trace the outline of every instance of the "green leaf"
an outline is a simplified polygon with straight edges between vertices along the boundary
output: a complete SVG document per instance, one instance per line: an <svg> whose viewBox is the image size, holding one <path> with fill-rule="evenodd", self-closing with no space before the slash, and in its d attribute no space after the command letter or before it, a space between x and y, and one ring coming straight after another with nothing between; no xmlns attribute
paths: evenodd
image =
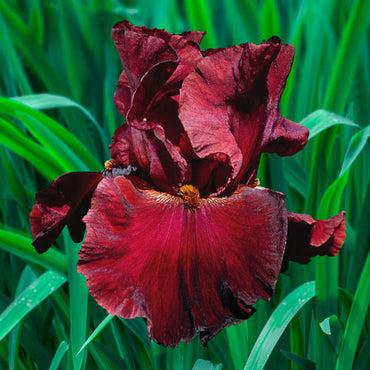
<svg viewBox="0 0 370 370"><path fill-rule="evenodd" d="M358 64L359 58L362 48L362 44L365 40L367 28L370 21L370 2L367 0L357 0L353 2L350 13L348 15L348 19L342 31L339 45L336 54L332 57L333 64L329 80L327 84L327 88L323 105L327 109L342 112L349 96L355 80L355 75ZM350 64L348 60L349 55L351 59Z"/></svg>
<svg viewBox="0 0 370 370"><path fill-rule="evenodd" d="M62 275L58 273L50 271L47 271L25 289L0 315L0 341L4 338L15 325L34 308L57 289L66 282L66 278Z"/></svg>
<svg viewBox="0 0 370 370"><path fill-rule="evenodd" d="M310 140L317 135L331 127L339 125L344 125L352 127L361 128L360 126L347 118L329 111L325 110L317 110L312 113L303 119L300 124L304 126L310 130L310 134L309 139Z"/></svg>
<svg viewBox="0 0 370 370"><path fill-rule="evenodd" d="M56 249L54 248L50 248L47 253L39 254L32 245L32 239L29 235L13 229L0 229L0 248L19 257L20 258L36 264L63 274L66 274L67 270L67 263L65 255Z"/></svg>
<svg viewBox="0 0 370 370"><path fill-rule="evenodd" d="M220 370L224 367L223 366L222 364L214 364L208 360L198 359L195 363L192 369L193 370Z"/></svg>
<svg viewBox="0 0 370 370"><path fill-rule="evenodd" d="M58 347L57 351L56 351L52 361L50 365L49 370L58 370L58 368L61 362L63 357L68 350L69 350L69 346L67 342L66 341L62 341Z"/></svg>
<svg viewBox="0 0 370 370"><path fill-rule="evenodd" d="M336 370L351 369L353 365L361 332L364 324L370 301L370 278L369 280L370 272L370 252L367 257L366 262L361 274L360 280L358 284L344 332L344 337L340 349L336 366Z"/></svg>
<svg viewBox="0 0 370 370"><path fill-rule="evenodd" d="M284 168L284 172L288 185L298 192L303 198L306 198L308 189L308 176L303 169L294 158L285 158L283 162Z"/></svg>
<svg viewBox="0 0 370 370"><path fill-rule="evenodd" d="M328 335L329 340L331 343L336 352L338 353L339 347L342 341L343 337L343 329L339 319L336 315L333 315L323 320L320 324L320 326L324 333Z"/></svg>
<svg viewBox="0 0 370 370"><path fill-rule="evenodd" d="M349 168L344 173L331 184L325 192L321 200L318 211L318 218L324 219L333 215L339 212L341 207L342 200L342 196L344 189L347 184L349 175Z"/></svg>
<svg viewBox="0 0 370 370"><path fill-rule="evenodd" d="M212 10L210 6L210 2L203 0L185 0L185 6L189 22L191 29L198 30L203 30L208 32L201 44L206 48L215 48L218 44L216 36L216 27L214 26L213 19L209 14L212 14Z"/></svg>
<svg viewBox="0 0 370 370"><path fill-rule="evenodd" d="M44 93L34 94L24 95L17 97L12 97L11 99L18 102L28 106L34 109L41 110L62 108L73 107L79 109L94 125L100 134L102 138L106 138L106 135L97 121L90 111L81 105L69 98L64 96L54 94Z"/></svg>
<svg viewBox="0 0 370 370"><path fill-rule="evenodd" d="M77 353L76 356L78 356L86 347L105 327L114 317L114 316L109 314L98 326L94 331L87 339L80 349Z"/></svg>
<svg viewBox="0 0 370 370"><path fill-rule="evenodd" d="M288 324L301 308L315 296L315 281L310 281L298 287L283 300L280 303L270 317L257 339L246 364L243 370L258 369L263 369L268 360L268 359Z"/></svg>
<svg viewBox="0 0 370 370"><path fill-rule="evenodd" d="M350 142L348 145L346 153L342 163L342 167L339 176L340 176L351 167L351 166L361 153L367 143L370 136L370 126L366 127L352 137Z"/></svg>
<svg viewBox="0 0 370 370"><path fill-rule="evenodd" d="M292 361L303 369L306 370L315 370L316 368L316 366L314 362L296 354L287 351L281 350L279 351L287 358Z"/></svg>
<svg viewBox="0 0 370 370"><path fill-rule="evenodd" d="M66 249L68 268L68 281L69 293L70 315L71 330L70 335L71 357L72 355L73 368L77 370L81 369L84 361L86 357L84 351L81 355L77 356L79 350L85 341L86 337L88 314L88 292L85 277L77 272L76 266L78 261L78 252L79 248L76 248L76 244L72 242L66 228L62 233Z"/></svg>
<svg viewBox="0 0 370 370"><path fill-rule="evenodd" d="M16 325L9 334L9 368L11 369L15 368L16 360L18 355L19 343L21 331L21 325ZM29 266L26 266L22 272L17 285L15 296L17 296L29 285L35 281L37 277L33 271Z"/></svg>
<svg viewBox="0 0 370 370"><path fill-rule="evenodd" d="M0 118L0 142L14 152L27 160L33 164L37 170L49 180L53 179L65 172L62 166L57 161L52 158L46 149L29 139L24 132L23 132L12 123L4 119Z"/></svg>
<svg viewBox="0 0 370 370"><path fill-rule="evenodd" d="M259 11L260 17L260 22L262 30L262 36L265 40L275 35L281 35L279 13L276 1L272 0L266 0L262 2L262 8L260 12Z"/></svg>
<svg viewBox="0 0 370 370"><path fill-rule="evenodd" d="M368 367L370 363L370 334L368 334L364 343L357 357L353 370L362 370L368 368Z"/></svg>
<svg viewBox="0 0 370 370"><path fill-rule="evenodd" d="M143 320L144 319L139 318L131 319L125 319L119 318L123 323L130 331L136 335L143 345L149 348L151 346L151 342L148 336L148 333L147 328Z"/></svg>
<svg viewBox="0 0 370 370"><path fill-rule="evenodd" d="M353 301L353 295L348 291L347 290L340 287L338 287L338 296L339 300L347 315L349 314Z"/></svg>
<svg viewBox="0 0 370 370"><path fill-rule="evenodd" d="M91 153L88 149L84 147L80 141L65 128L57 122L44 114L13 99L0 98L0 110L14 118L18 119L24 123L34 136L34 137L51 150L51 152L59 157L66 166L65 170L73 169L80 170L101 170L101 165ZM66 162L63 158L63 150L67 150L67 154L70 159ZM54 144L58 147L53 148ZM30 118L25 120L25 117Z"/></svg>

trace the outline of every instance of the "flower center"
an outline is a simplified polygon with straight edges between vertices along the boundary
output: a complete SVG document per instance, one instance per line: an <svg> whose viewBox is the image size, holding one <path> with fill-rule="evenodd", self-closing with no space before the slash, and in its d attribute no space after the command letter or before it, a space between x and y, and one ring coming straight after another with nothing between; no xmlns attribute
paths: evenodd
<svg viewBox="0 0 370 370"><path fill-rule="evenodd" d="M193 185L187 184L189 185L184 185L180 187L179 194L183 200L185 206L190 209L199 209L200 207L200 197L199 190L195 187Z"/></svg>
<svg viewBox="0 0 370 370"><path fill-rule="evenodd" d="M253 182L248 185L250 187L254 188L260 185L260 182L258 178L255 178Z"/></svg>
<svg viewBox="0 0 370 370"><path fill-rule="evenodd" d="M106 170L110 170L118 166L118 165L114 159L110 159L110 160L105 161L104 166Z"/></svg>

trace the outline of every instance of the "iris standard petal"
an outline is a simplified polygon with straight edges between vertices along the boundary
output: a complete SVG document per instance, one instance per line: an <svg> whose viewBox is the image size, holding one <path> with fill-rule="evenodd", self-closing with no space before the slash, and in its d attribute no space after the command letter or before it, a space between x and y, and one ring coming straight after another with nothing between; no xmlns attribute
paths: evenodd
<svg viewBox="0 0 370 370"><path fill-rule="evenodd" d="M174 62L178 61L178 56L172 47L162 38L150 35L146 35L136 32L128 27L123 27L122 24L128 24L128 22L116 23L112 30L112 36L121 58L122 64L126 74L129 85L132 91L136 91L139 85L141 80L147 72L163 63Z"/></svg>
<svg viewBox="0 0 370 370"><path fill-rule="evenodd" d="M229 163L232 168L230 186L241 182L246 183L253 181L261 153L265 151L272 151L282 155L294 154L307 143L308 129L281 117L278 106L291 66L294 51L293 47L280 44L279 38L274 38L260 45L246 44L225 49L220 49L210 52L185 79L180 91L179 116L196 154L201 158L206 158L213 154L222 152L229 157Z"/></svg>
<svg viewBox="0 0 370 370"><path fill-rule="evenodd" d="M149 111L158 104L163 98L177 93L185 76L190 72L203 57L200 50L199 43L204 33L200 32L186 32L180 35L172 35L166 31L133 26L129 22L125 21L116 24L113 29L112 34L121 58L124 71L121 75L115 95L115 103L119 111L126 116L128 123L139 129L150 129L152 120Z"/></svg>
<svg viewBox="0 0 370 370"><path fill-rule="evenodd" d="M288 231L287 246L285 251L282 272L286 272L289 261L292 261L304 264L308 263L312 257L319 255L336 256L343 244L346 236L345 212L343 211L335 216L325 220L314 220L311 216L304 214L296 214L288 211Z"/></svg>
<svg viewBox="0 0 370 370"><path fill-rule="evenodd" d="M139 168L144 176L159 188L170 193L177 193L181 185L185 178L187 164L185 160L180 154L176 147L166 138L164 130L161 126L157 125L150 130L139 130L125 124L117 129L112 139L112 143L109 147L112 157L118 166L125 167L129 165Z"/></svg>
<svg viewBox="0 0 370 370"><path fill-rule="evenodd" d="M279 272L286 241L287 223L286 212L282 194L266 189L241 186L230 198L199 198L199 207L192 208L186 205L182 198L151 190L136 177L120 177L106 178L99 183L92 200L91 207L84 220L87 226L86 238L79 253L78 271L85 275L88 287L95 300L111 313L126 318L147 317L150 337L164 346L175 346L181 341L190 341L199 330L203 345L223 328L248 318L254 311L252 305L259 298L270 299Z"/></svg>
<svg viewBox="0 0 370 370"><path fill-rule="evenodd" d="M280 114L278 108L281 96L285 87L288 76L290 72L294 56L294 47L291 45L282 45L279 53L276 58L272 63L269 70L267 79L268 93L268 100L267 104L269 108L273 113L268 120L266 130L267 135L264 137L263 152L276 153L281 156L289 156L294 154L303 149L308 140L309 134L309 130L305 127L299 124L284 118Z"/></svg>
<svg viewBox="0 0 370 370"><path fill-rule="evenodd" d="M227 101L235 95L236 84L234 72L238 68L238 64L242 51L241 47L236 46L228 49L222 49L206 57L198 64L196 69L186 77L180 90L179 117L189 138L194 151L199 158L208 158L212 156L222 154L227 156L229 164L232 169L231 175L234 179L242 167L243 155L230 128L230 114L237 119L239 113L227 109ZM259 134L254 127L248 139L253 142L253 137Z"/></svg>
<svg viewBox="0 0 370 370"><path fill-rule="evenodd" d="M68 225L72 239L76 242L81 242L84 236L85 226L82 220L90 206L90 202L93 191L102 178L101 172L72 172L61 176L54 180L50 186L45 190L40 192L36 195L36 203L33 208L30 215L31 229L34 241L32 243L39 253L45 252L55 240L65 226Z"/></svg>

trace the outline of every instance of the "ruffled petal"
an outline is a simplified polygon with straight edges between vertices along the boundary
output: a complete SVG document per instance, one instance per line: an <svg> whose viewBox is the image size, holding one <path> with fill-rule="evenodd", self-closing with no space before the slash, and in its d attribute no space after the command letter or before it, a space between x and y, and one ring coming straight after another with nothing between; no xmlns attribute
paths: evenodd
<svg viewBox="0 0 370 370"><path fill-rule="evenodd" d="M294 47L280 44L280 39L275 37L260 45L246 44L225 49L218 49L206 54L205 58L199 62L195 70L186 77L180 91L179 116L196 154L199 158L206 158L218 153L226 154L232 169L230 181L226 185L233 186L241 182L246 183L253 181L262 151L276 152L281 155L290 155L301 149L307 141L308 129L281 117L278 107L280 98L293 61Z"/></svg>
<svg viewBox="0 0 370 370"><path fill-rule="evenodd" d="M279 273L286 241L287 223L286 212L282 194L266 189L241 186L232 196L223 198L200 198L199 208L188 208L180 197L154 191L133 176L102 179L95 192L90 209L84 219L87 226L87 234L79 254L78 271L85 275L90 292L100 305L107 309L109 313L126 318L147 317L150 337L164 346L175 346L181 341L191 341L199 330L204 345L224 327L240 322L253 314L254 310L251 306L259 298L270 299Z"/></svg>
<svg viewBox="0 0 370 370"><path fill-rule="evenodd" d="M49 187L36 195L36 203L33 208L30 215L31 229L34 241L32 243L39 253L45 252L55 240L67 224L72 238L75 242L81 242L84 236L85 226L82 220L89 207L92 194L97 185L102 178L101 172L77 172L75 173L68 173L55 179Z"/></svg>
<svg viewBox="0 0 370 370"><path fill-rule="evenodd" d="M176 35L172 35L166 31L133 26L129 22L125 21L116 24L112 32L113 38L120 54L124 70L120 78L115 96L115 103L121 114L125 115L129 124L139 129L149 129L153 128L152 118L150 112L160 101L166 97L177 93L185 76L190 72L203 57L198 43L204 33L194 31Z"/></svg>
<svg viewBox="0 0 370 370"><path fill-rule="evenodd" d="M180 60L178 67L170 78L166 85L166 91L171 91L180 87L179 83L182 83L183 79L188 75L203 58L199 45L199 43L204 34L205 33L194 31L189 33L184 33L181 35L172 35L169 41L170 45L174 48Z"/></svg>
<svg viewBox="0 0 370 370"><path fill-rule="evenodd" d="M128 22L116 23L112 30L112 36L121 58L122 64L126 74L129 85L132 91L136 91L144 75L157 66L160 70L160 65L174 62L173 68L176 68L178 57L173 48L163 39L157 36L147 35L133 31L127 26Z"/></svg>
<svg viewBox="0 0 370 370"><path fill-rule="evenodd" d="M346 236L345 212L343 211L335 216L325 220L314 220L311 216L304 214L296 214L288 211L288 232L287 245L284 256L282 268L282 272L287 271L289 260L303 264L309 263L312 257L319 255L336 256L343 244Z"/></svg>
<svg viewBox="0 0 370 370"><path fill-rule="evenodd" d="M281 156L289 156L294 154L303 149L308 140L309 130L305 127L299 124L286 119L281 116L278 108L281 96L285 87L288 76L290 72L294 56L294 47L291 45L282 45L279 54L272 64L269 71L267 80L268 92L268 103L269 109L275 112L275 117L267 122L266 133L268 133L267 137L265 136L266 142L263 149L264 152L275 153Z"/></svg>
<svg viewBox="0 0 370 370"><path fill-rule="evenodd" d="M308 140L309 134L309 130L305 127L299 124L282 117L281 118L280 113L274 121L272 133L269 137L268 141L263 148L263 152L276 153L281 156L290 156L295 154L299 151L303 149L306 144Z"/></svg>
<svg viewBox="0 0 370 370"><path fill-rule="evenodd" d="M123 71L120 76L117 85L117 90L114 94L114 102L119 112L124 116L126 116L131 106L131 91L125 71Z"/></svg>
<svg viewBox="0 0 370 370"><path fill-rule="evenodd" d="M198 64L196 69L186 77L180 91L180 100L179 117L189 138L194 151L199 158L208 158L212 156L222 154L226 156L232 169L231 175L234 179L242 167L243 155L230 128L230 114L238 120L238 112L228 108L226 101L235 94L236 82L234 76L242 51L241 46L227 49L222 49L205 58ZM255 136L256 130L252 129L251 135ZM216 190L222 191L224 187ZM249 147L253 150L253 146Z"/></svg>
<svg viewBox="0 0 370 370"><path fill-rule="evenodd" d="M154 126L152 130L138 130L133 127L124 124L117 129L112 139L112 143L109 147L112 157L118 166L125 167L129 165L139 168L146 177L154 184L161 189L170 193L176 194L185 179L185 175L187 168L187 163L178 150L166 137L163 128L158 125Z"/></svg>

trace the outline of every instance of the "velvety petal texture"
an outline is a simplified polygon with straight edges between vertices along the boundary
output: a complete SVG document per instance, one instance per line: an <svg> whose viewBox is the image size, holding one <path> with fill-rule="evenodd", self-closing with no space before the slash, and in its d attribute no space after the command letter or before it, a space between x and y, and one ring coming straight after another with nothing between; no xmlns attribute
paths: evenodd
<svg viewBox="0 0 370 370"><path fill-rule="evenodd" d="M111 32L120 55L124 71L121 75L115 97L115 103L120 112L127 117L130 124L139 129L147 129L152 128L150 113L151 109L165 97L176 94L183 80L203 57L200 50L199 43L204 33L195 31L191 32L185 32L180 35L172 35L164 30L152 29L134 26L126 21L116 24Z"/></svg>
<svg viewBox="0 0 370 370"><path fill-rule="evenodd" d="M112 143L109 147L111 152L112 158L119 166L125 167L129 165L139 168L146 177L160 189L173 194L176 194L185 178L185 174L187 167L187 163L176 148L166 137L163 128L158 125L150 130L139 130L126 124L119 127L116 131L112 139Z"/></svg>
<svg viewBox="0 0 370 370"><path fill-rule="evenodd" d="M120 112L126 116L126 124L131 128L125 128L125 133L129 133L134 144L129 147L132 154L135 150L134 156L140 167L160 189L175 194L186 178L186 171L190 177L191 171L188 167L185 157L193 153L191 146L178 117L178 103L174 96L178 96L183 79L191 72L203 57L199 45L204 33L200 32L185 32L180 35L172 35L166 31L133 26L129 22L125 21L116 24L113 29L112 34L121 58L124 70L120 76L115 97L115 103ZM121 166L126 166L129 162L120 160L127 157L127 139L121 140L123 130L119 128L115 134L110 147L113 159Z"/></svg>
<svg viewBox="0 0 370 370"><path fill-rule="evenodd" d="M76 242L81 242L83 238L85 230L85 224L81 221L90 206L90 201L94 190L102 177L101 172L77 172L73 173L68 173L57 178L52 183L46 190L39 192L36 196L36 203L33 208L30 215L31 229L34 241L32 243L39 253L45 252L55 240L65 226L68 226L72 239Z"/></svg>
<svg viewBox="0 0 370 370"><path fill-rule="evenodd" d="M282 269L283 273L287 269L289 261L292 261L304 264L308 263L312 257L319 255L336 256L343 244L346 236L345 212L343 211L335 216L325 220L314 220L311 216L304 214L296 214L288 211L288 236Z"/></svg>
<svg viewBox="0 0 370 370"><path fill-rule="evenodd" d="M221 153L225 154L232 169L230 184L253 181L262 151L276 152L281 155L291 155L302 149L308 138L308 129L281 117L278 107L281 95L293 61L294 49L291 45L281 45L280 40L276 37L260 45L246 44L225 49L219 49L209 53L185 79L180 91L179 114L182 123L197 156L205 158Z"/></svg>
<svg viewBox="0 0 370 370"><path fill-rule="evenodd" d="M79 253L78 272L84 274L89 290L98 303L111 314L126 318L146 317L150 337L163 346L176 346L179 342L192 340L199 332L204 345L224 327L241 322L251 316L255 310L252 306L259 298L270 299L280 272L286 271L289 261L307 263L316 255L335 256L342 246L345 236L344 212L327 220L318 221L307 215L287 213L283 194L258 186L257 171L262 152L276 153L282 156L293 155L304 147L308 138L308 129L280 115L279 104L293 61L295 47L282 44L277 36L259 45L248 43L227 48L202 51L200 47L203 32L186 32L175 36L163 30L138 27L125 21L116 24L111 32L123 66L114 97L116 107L126 120L115 132L109 149L111 154L102 172L68 173L55 179L48 189L38 193L30 216L33 244L39 253L45 252L67 224L73 240L79 242L86 236Z"/></svg>
<svg viewBox="0 0 370 370"><path fill-rule="evenodd" d="M79 253L78 271L85 275L90 292L96 300L112 314L127 318L142 316L148 319L149 335L157 342L166 346L175 346L181 341L190 341L199 330L203 345L224 327L248 318L255 310L250 306L259 298L269 299L273 292L285 248L287 227L286 212L282 194L267 189L242 186L230 197L199 199L199 208L188 208L182 198L148 189L148 185L138 181L135 177L118 176L104 179L99 183L92 200L91 208L84 219L87 227L86 238Z"/></svg>

